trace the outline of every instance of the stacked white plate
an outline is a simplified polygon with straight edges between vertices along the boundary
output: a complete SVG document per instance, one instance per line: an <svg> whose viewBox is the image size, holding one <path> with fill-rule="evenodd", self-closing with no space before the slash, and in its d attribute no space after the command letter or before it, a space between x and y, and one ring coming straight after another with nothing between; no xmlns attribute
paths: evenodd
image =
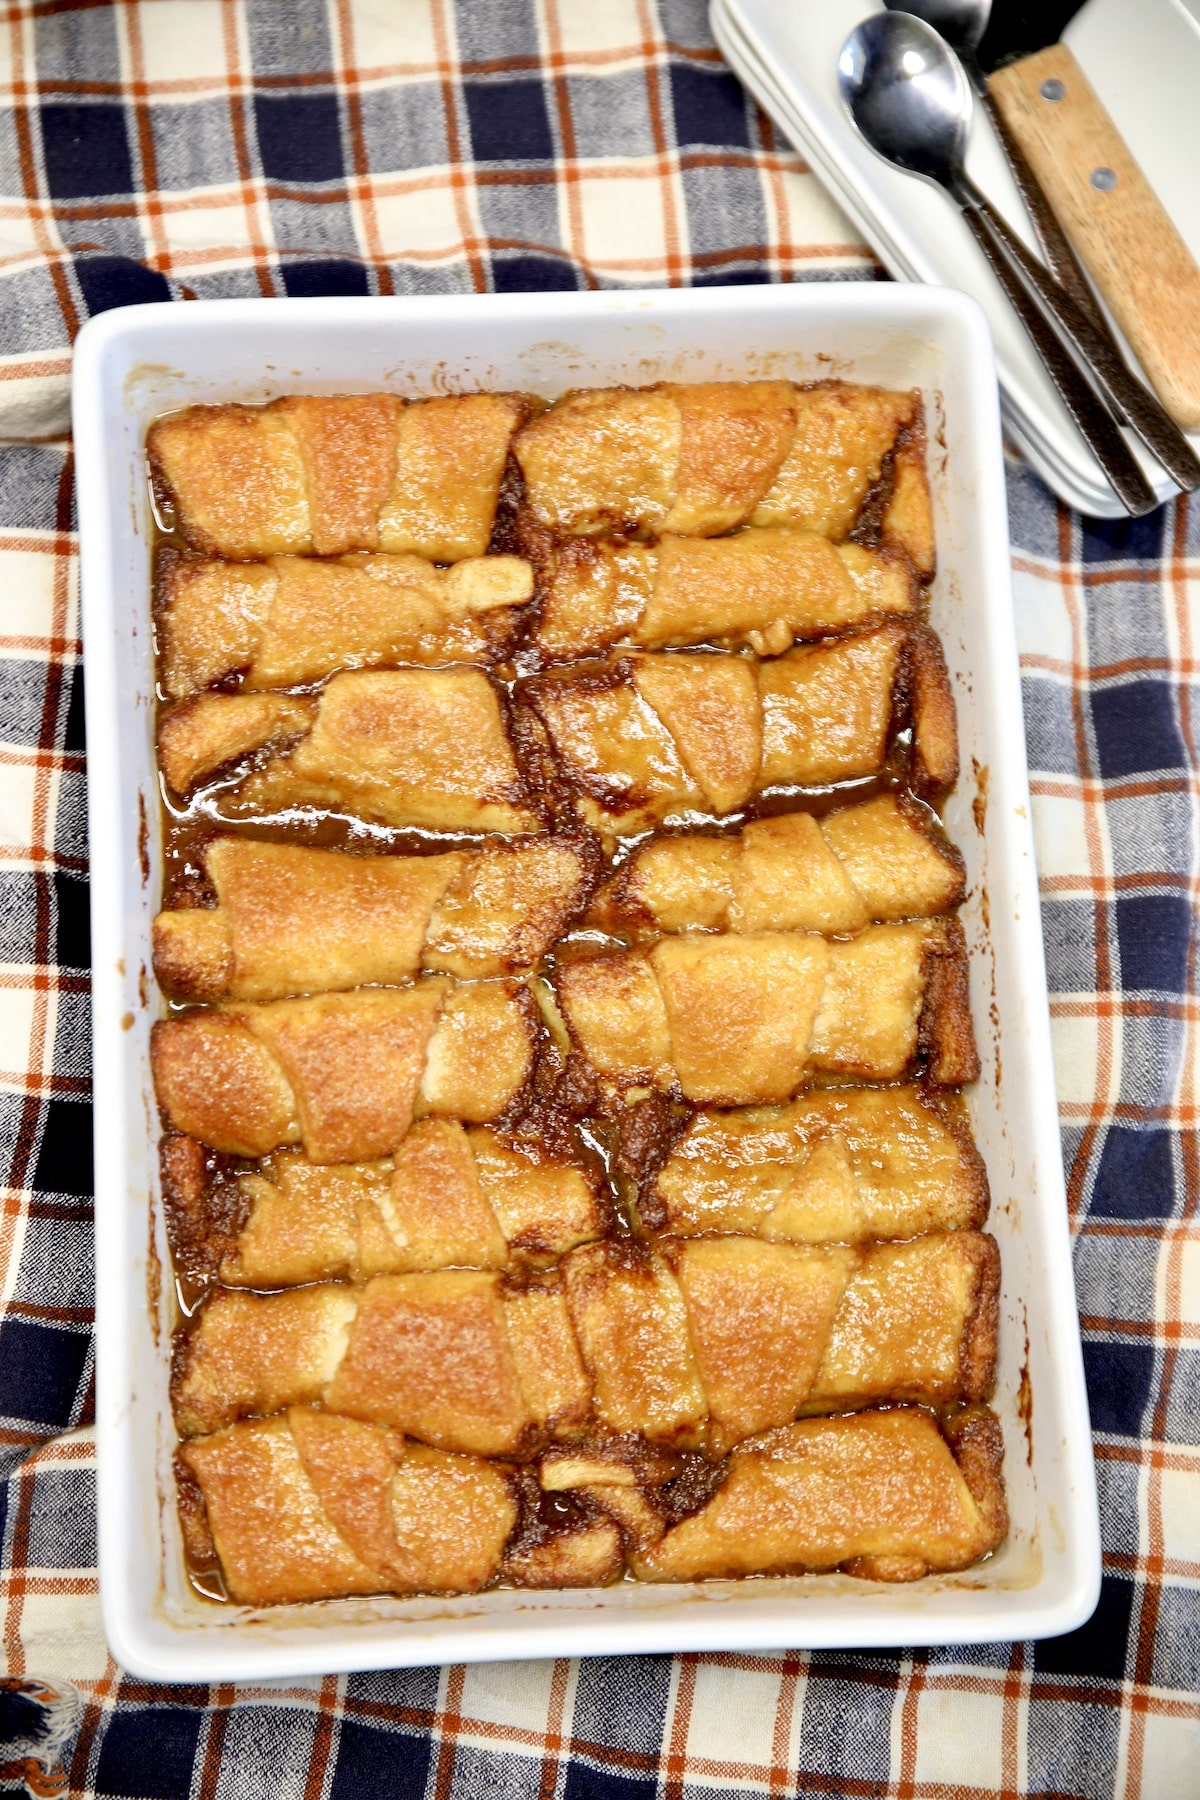
<svg viewBox="0 0 1200 1800"><path fill-rule="evenodd" d="M1122 509L1077 430L954 203L938 187L889 166L867 146L851 123L837 89L837 64L841 47L853 27L880 8L870 0L712 0L711 19L717 41L734 71L831 192L895 279L952 286L972 295L983 307L993 332L1006 426L1052 489L1068 504L1092 516L1119 516ZM1200 106L1200 0L1090 0L1063 35L1194 255L1200 260ZM977 106L968 159L969 173L1032 246L1033 232L987 117ZM1160 500L1177 492L1158 464L1129 437Z"/></svg>

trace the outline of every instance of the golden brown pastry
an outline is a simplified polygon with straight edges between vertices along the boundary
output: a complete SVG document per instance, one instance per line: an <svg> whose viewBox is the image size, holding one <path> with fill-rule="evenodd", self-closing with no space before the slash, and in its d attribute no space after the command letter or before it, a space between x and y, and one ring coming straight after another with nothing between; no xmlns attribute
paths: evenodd
<svg viewBox="0 0 1200 1800"><path fill-rule="evenodd" d="M232 1600L257 1606L369 1593L473 1592L494 1579L519 1512L514 1472L476 1457L453 1455L405 1440L401 1433L299 1405L276 1417L234 1426L185 1445L179 1453L185 1535L194 1568L219 1567Z"/></svg>
<svg viewBox="0 0 1200 1800"><path fill-rule="evenodd" d="M189 1001L262 1000L407 980L422 969L464 977L500 975L533 967L579 912L592 880L594 857L585 839L560 837L496 842L476 851L427 856L358 855L224 836L208 845L202 856L217 906L164 911L153 922L154 971L164 992Z"/></svg>
<svg viewBox="0 0 1200 1800"><path fill-rule="evenodd" d="M866 1080L894 1080L922 1058L932 1081L948 1086L976 1079L978 1067L965 984L965 947L956 922L936 920L912 924L873 926L845 941L792 932L715 936L697 934L663 939L653 949L585 954L559 962L554 978L558 1002L575 1048L609 1093L649 1084L701 1105L746 1105L787 1102L813 1073L834 1073Z"/></svg>
<svg viewBox="0 0 1200 1800"><path fill-rule="evenodd" d="M506 981L458 984L439 976L408 986L190 1011L154 1025L150 1059L159 1104L170 1126L218 1150L253 1157L298 1144L314 1162L339 1164L390 1155L402 1143L415 1117L430 1115L481 1124L497 1118L519 1093L532 1073L538 1030L533 1003L522 984Z"/></svg>
<svg viewBox="0 0 1200 1800"><path fill-rule="evenodd" d="M907 557L873 551L852 543L836 545L814 532L749 529L733 537L710 540L665 534L655 546L577 538L550 545L539 558L539 617L533 640L545 660L560 661L598 653L620 644L650 649L713 643L731 647L748 645L760 655L782 653L796 641L858 626L874 614L912 614L917 604L917 587Z"/></svg>
<svg viewBox="0 0 1200 1800"><path fill-rule="evenodd" d="M357 1164L319 1165L295 1152L277 1152L248 1173L214 1176L198 1141L177 1135L164 1138L161 1151L164 1196L174 1262L194 1280L218 1279L227 1286L271 1289L347 1277L359 1283L381 1273L404 1273L453 1266L496 1268L539 1267L607 1230L610 1214L595 1171L570 1152L444 1119L426 1118L414 1124L392 1158Z"/></svg>
<svg viewBox="0 0 1200 1800"><path fill-rule="evenodd" d="M155 614L161 684L168 699L182 699L238 674L244 691L314 684L340 669L385 667L399 664L492 663L502 658L516 638L520 607L533 596L533 571L528 563L513 556L470 557L445 569L417 556L355 554L331 562L280 555L267 561L238 563L201 558L167 547L158 552L155 575Z"/></svg>
<svg viewBox="0 0 1200 1800"><path fill-rule="evenodd" d="M816 818L808 813L784 813L749 824L737 833L660 835L639 846L597 896L587 921L615 935L632 937L695 930L747 932L803 930L834 933L854 932L873 922L893 922L938 914L959 905L966 887L961 859L927 813L902 795L890 794Z"/></svg>
<svg viewBox="0 0 1200 1800"><path fill-rule="evenodd" d="M865 1248L769 1243L741 1236L667 1240L655 1250L622 1239L596 1242L570 1251L557 1270L515 1286L494 1270L461 1268L373 1277L363 1288L326 1283L265 1295L217 1289L181 1342L172 1385L177 1421L184 1436L213 1431L242 1417L307 1403L404 1431L444 1449L490 1455L527 1455L549 1438L577 1438L586 1427L718 1457L747 1436L808 1414L911 1399L940 1404L982 1399L991 1391L996 1355L998 1260L993 1240L965 1230Z"/></svg>
<svg viewBox="0 0 1200 1800"><path fill-rule="evenodd" d="M166 713L159 726L159 759L170 788L181 794L246 752L302 730L299 742L218 796L220 815L241 820L308 806L342 812L394 826L518 834L541 829L545 812L518 766L503 696L483 671L469 668L410 669L381 672L352 672L335 675L314 701L287 696L199 695ZM279 700L294 709L282 725L274 713L265 711L261 735L254 739L244 710Z"/></svg>
<svg viewBox="0 0 1200 1800"><path fill-rule="evenodd" d="M877 774L885 767L896 724L910 715L914 729L909 781L920 797L935 797L951 786L958 772L954 704L938 640L926 628L893 622L868 632L792 651L768 661L723 654L632 654L528 681L518 691L537 714L584 819L605 835L638 833L666 819L699 812L721 815L739 811L759 792L782 787L822 787Z"/></svg>
<svg viewBox="0 0 1200 1800"><path fill-rule="evenodd" d="M589 390L568 395L521 430L513 446L525 479L530 511L538 523L559 533L650 535L666 532L710 537L742 524L806 529L837 540L846 536L901 433L920 422L920 396L834 381L802 387L786 381L706 383Z"/></svg>
<svg viewBox="0 0 1200 1800"><path fill-rule="evenodd" d="M737 1447L722 1481L708 1503L672 1524L669 1509L626 1481L605 1485L593 1478L607 1472L599 1462L578 1472L593 1477L578 1488L617 1519L624 1531L630 1565L640 1580L687 1581L755 1574L816 1572L837 1569L866 1579L903 1581L968 1567L1000 1545L1008 1526L1001 1469L1004 1449L998 1422L988 1408L970 1404L949 1418L942 1430L929 1412L906 1407L788 1424Z"/></svg>
<svg viewBox="0 0 1200 1800"><path fill-rule="evenodd" d="M149 433L147 451L159 505L193 549L235 559L308 553L331 557L356 550L419 555L441 563L483 555L488 547L512 435L530 410L521 396L499 393L452 396L407 403L391 395L288 397L259 408L231 405L190 408L156 422Z"/></svg>
<svg viewBox="0 0 1200 1800"><path fill-rule="evenodd" d="M958 1104L911 1086L818 1090L785 1106L733 1111L701 1110L677 1136L668 1121L653 1118L656 1102L644 1102L625 1123L621 1171L634 1183L630 1199L641 1231L685 1237L709 1232L750 1234L773 1241L857 1243L981 1225L988 1212L988 1179Z"/></svg>
<svg viewBox="0 0 1200 1800"><path fill-rule="evenodd" d="M270 1413L290 1404L321 1401L332 1411L403 1429L436 1446L492 1456L527 1452L542 1434L570 1430L586 1419L592 1399L560 1287L555 1281L510 1290L496 1271L445 1269L431 1272L376 1276L361 1289L330 1283L264 1295L217 1289L181 1345L173 1386L177 1423L185 1436L203 1433L248 1414Z"/></svg>

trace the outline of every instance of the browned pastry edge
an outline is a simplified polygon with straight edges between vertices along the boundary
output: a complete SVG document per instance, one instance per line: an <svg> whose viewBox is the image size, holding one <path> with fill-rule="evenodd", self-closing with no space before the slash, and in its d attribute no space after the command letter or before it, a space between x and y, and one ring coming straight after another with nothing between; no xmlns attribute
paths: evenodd
<svg viewBox="0 0 1200 1800"><path fill-rule="evenodd" d="M555 755L550 736L539 709L540 689L536 678L530 681L520 680L513 692L514 713L523 713L529 722L526 728L530 736L519 741L518 755L524 752L527 743L544 745L544 757L553 769L556 783L568 792L588 797L607 810L614 810L610 777L601 772L568 765ZM594 694L607 692L633 681L634 652L605 661L595 657L583 658L552 675L551 679L567 680L576 692ZM625 810L631 802L623 797L620 809Z"/></svg>
<svg viewBox="0 0 1200 1800"><path fill-rule="evenodd" d="M1000 1542L1008 1530L1009 1519L1002 1470L1004 1451L1002 1428L996 1415L983 1403L971 1403L951 1410L941 1420L941 1427L967 1485L991 1534Z"/></svg>
<svg viewBox="0 0 1200 1800"><path fill-rule="evenodd" d="M972 1402L988 1400L993 1392L998 1352L999 1318L999 1301L1001 1270L998 1244L990 1234L981 1234L975 1247L977 1276L975 1308L965 1322L960 1352L961 1389L967 1399Z"/></svg>
<svg viewBox="0 0 1200 1800"><path fill-rule="evenodd" d="M960 849L948 836L942 819L929 802L903 788L892 790L892 795L903 815L955 870L958 878L953 897L944 910L951 911L961 904L966 895L967 875L965 860ZM854 802L848 801L845 808L836 808L832 811L849 810Z"/></svg>
<svg viewBox="0 0 1200 1800"><path fill-rule="evenodd" d="M1003 1442L999 1422L985 1406L971 1404L940 1420L941 1428L968 1489L979 1508L984 1524L998 1546L1008 1531L1008 1511L1002 1474ZM919 1579L929 1572L929 1566L921 1558L877 1556L852 1558L841 1566L840 1572L860 1579L894 1583Z"/></svg>
<svg viewBox="0 0 1200 1800"><path fill-rule="evenodd" d="M657 1178L670 1156L675 1144L700 1110L672 1100L665 1094L654 1092L618 1113L614 1124L612 1166L616 1175L629 1181L635 1193L637 1213L643 1229L653 1231L663 1229L667 1222L666 1206L657 1193Z"/></svg>
<svg viewBox="0 0 1200 1800"><path fill-rule="evenodd" d="M180 1446L175 1452L173 1463L179 1517L186 1559L192 1571L198 1574L209 1574L219 1569L219 1561L208 1518L206 1505L200 1484Z"/></svg>
<svg viewBox="0 0 1200 1800"><path fill-rule="evenodd" d="M569 1561L570 1541L602 1530L608 1543L599 1567L589 1573L586 1585L606 1585L617 1578L624 1565L623 1543L611 1520L590 1496L580 1493L548 1493L541 1489L532 1469L522 1468L514 1471L518 1516L504 1551L501 1578L518 1587L546 1588L581 1585L579 1578L563 1565Z"/></svg>
<svg viewBox="0 0 1200 1800"><path fill-rule="evenodd" d="M896 456L901 444L910 437L910 428L901 427L894 442L882 459L879 474L868 488L855 519L844 540L872 550L880 550L885 543L884 526L885 516L894 491ZM923 415L923 402L918 401L918 409Z"/></svg>
<svg viewBox="0 0 1200 1800"><path fill-rule="evenodd" d="M907 696L913 736L909 775L911 787L917 798L934 804L946 795L958 779L959 765L956 706L943 647L937 633L923 621L909 625L906 660Z"/></svg>
<svg viewBox="0 0 1200 1800"><path fill-rule="evenodd" d="M525 509L525 481L519 462L510 445L499 489L491 537L485 554L522 556L524 552L520 549L522 516ZM545 404L523 395L527 405L526 415L517 429L545 410ZM525 608L522 616L527 616L530 609Z"/></svg>
<svg viewBox="0 0 1200 1800"><path fill-rule="evenodd" d="M989 1216L991 1196L986 1164L974 1140L962 1095L949 1086L941 1088L925 1083L920 1083L921 1100L933 1110L953 1138L963 1159L964 1170L971 1182L975 1202L970 1215L964 1219L962 1228L981 1229Z"/></svg>
<svg viewBox="0 0 1200 1800"><path fill-rule="evenodd" d="M924 954L926 992L918 1024L918 1054L929 1080L943 1086L960 1086L977 1080L981 1068L970 1009L967 948L961 925L957 919L949 919L943 944L927 945Z"/></svg>
<svg viewBox="0 0 1200 1800"><path fill-rule="evenodd" d="M575 810L570 783L554 752L544 725L518 687L502 695L502 712L506 722L516 764L524 779L526 802L545 819L547 831L573 836L588 834L598 846L596 835Z"/></svg>

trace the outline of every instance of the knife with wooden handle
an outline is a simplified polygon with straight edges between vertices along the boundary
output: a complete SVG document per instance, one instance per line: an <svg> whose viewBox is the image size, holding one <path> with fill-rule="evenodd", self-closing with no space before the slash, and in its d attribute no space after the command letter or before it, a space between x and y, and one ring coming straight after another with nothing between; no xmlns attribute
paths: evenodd
<svg viewBox="0 0 1200 1800"><path fill-rule="evenodd" d="M1165 407L1184 429L1200 430L1200 269L1067 45L1058 42L994 70L988 88L1010 133L1020 145L1068 235Z"/></svg>

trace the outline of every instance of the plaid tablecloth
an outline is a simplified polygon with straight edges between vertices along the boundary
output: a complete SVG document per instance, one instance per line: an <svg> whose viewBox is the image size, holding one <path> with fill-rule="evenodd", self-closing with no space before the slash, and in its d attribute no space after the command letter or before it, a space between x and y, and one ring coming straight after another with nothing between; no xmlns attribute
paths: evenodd
<svg viewBox="0 0 1200 1800"><path fill-rule="evenodd" d="M460 0L46 0L0 13L0 1157L0 1412L3 1641L7 1672L57 1686L67 1710L59 1749L28 1761L20 1740L31 1709L0 1691L0 1790L159 1797L537 1796L537 1800L695 1800L714 1795L1200 1796L1200 1317L1197 971L1200 506L1183 501L1138 524L1091 522L1065 512L1019 462L1009 466L1015 578L1066 1166L1101 1494L1106 1568L1099 1612L1073 1636L1041 1644L864 1655L705 1656L421 1670L260 1688L158 1689L126 1677L107 1657L99 1626L94 1565L87 885L84 754L67 397L71 335L91 311L162 298L878 278L871 255L719 63L700 0Z"/></svg>

